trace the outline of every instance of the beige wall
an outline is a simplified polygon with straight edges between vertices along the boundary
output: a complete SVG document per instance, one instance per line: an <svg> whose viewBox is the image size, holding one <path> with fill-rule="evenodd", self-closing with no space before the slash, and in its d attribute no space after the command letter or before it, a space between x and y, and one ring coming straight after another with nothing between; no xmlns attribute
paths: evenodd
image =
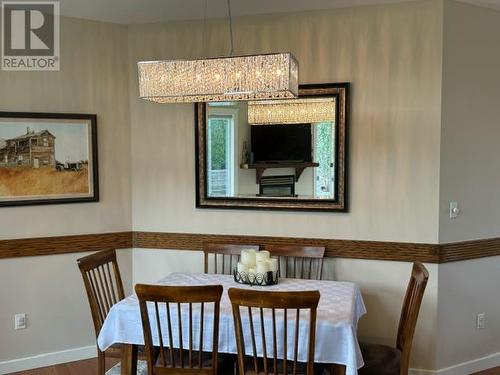
<svg viewBox="0 0 500 375"><path fill-rule="evenodd" d="M135 64L139 60L200 57L200 50L209 55L221 55L227 51L227 28L223 20L209 21L205 32L201 22L186 22L129 27L130 96L132 136L132 180L133 230L153 231L218 233L427 242L438 243L439 160L440 126L442 5L440 1L424 1L386 6L367 7L295 14L238 18L234 21L236 54L291 50L300 62L300 83L312 83L348 81L353 83L350 152L350 210L349 214L195 209L194 117L193 104L157 105L139 100ZM410 271L408 263L335 260L330 267L338 278L360 282L370 314L361 323L360 334L371 341L393 343L403 296ZM171 252L134 249L134 281L152 281L173 271L201 270L201 254L196 252ZM435 367L435 332L437 317L437 266L431 266L431 281L427 291L414 351L413 366L430 369ZM202 47L203 34L207 35L208 47Z"/></svg>
<svg viewBox="0 0 500 375"><path fill-rule="evenodd" d="M499 237L500 203L498 196L500 181L498 166L500 159L500 91L500 46L498 40L500 33L500 12L446 0L444 18L443 77L440 196L440 242L453 242L472 239ZM500 352L500 290L499 286L500 256L478 260L446 264L439 267L439 366L444 367ZM452 200L457 200L462 210L457 219L448 218L448 203ZM486 330L476 330L476 317L477 313L486 313Z"/></svg>
<svg viewBox="0 0 500 375"><path fill-rule="evenodd" d="M61 72L10 72L0 71L0 111L27 111L93 113L98 114L98 139L101 201L96 203L72 204L7 208L2 206L0 217L0 239L118 231L131 230L130 177L130 128L128 104L127 27L103 23L63 18L61 25ZM93 345L90 314L75 260L80 254L0 260L0 362L49 352ZM14 331L14 313L28 313L28 330ZM131 274L131 253L123 259L124 277L128 279Z"/></svg>
<svg viewBox="0 0 500 375"><path fill-rule="evenodd" d="M82 280L76 262L78 258L88 254L75 254L7 259L0 260L0 294L2 301L0 311L0 362L71 349L86 347L95 344L95 337L89 307ZM118 258L125 289L130 293L132 284L132 250L120 250ZM22 312L27 313L28 323L26 330L14 330L14 315Z"/></svg>
<svg viewBox="0 0 500 375"><path fill-rule="evenodd" d="M500 310L499 306L500 296L499 280L500 270L500 257L494 257L463 262L455 262L439 266L438 303L438 367L443 368L461 363L496 354L496 361L488 367L498 366L500 361ZM476 330L476 317L477 313L486 313L485 329Z"/></svg>
<svg viewBox="0 0 500 375"><path fill-rule="evenodd" d="M306 13L238 18L234 20L236 54L285 50L293 52L300 62L300 83L349 81L353 83L352 92L350 159L350 210L348 214L324 213L290 213L263 211L211 210L195 210L194 133L193 104L161 106L139 100L135 65L138 60L199 57L202 51L208 55L219 55L227 52L227 26L221 19L209 23L204 33L202 22L188 22L130 27L129 40L132 138L133 194L133 225L135 230L273 235L426 242L438 242L438 225L441 68L441 2L432 0L385 6L365 7ZM205 34L208 42L207 48L202 46Z"/></svg>
<svg viewBox="0 0 500 375"><path fill-rule="evenodd" d="M350 158L350 213L310 213L195 209L194 140L194 113L192 105L157 105L137 100L136 61L146 59L224 55L228 49L227 27L223 20L209 21L205 31L199 21L138 26L127 27L73 19L62 19L61 72L39 73L0 72L0 110L98 113L101 203L1 209L0 239L127 230L244 234L435 243L485 237L498 237L498 215L494 193L500 182L495 169L498 114L497 98L499 56L492 35L499 35L498 13L451 2L425 0L420 2L235 19L236 54L291 50L300 61L301 83L351 81L352 87ZM75 261L81 254L0 260L0 361L84 346L93 344L90 316ZM499 258L428 266L431 274L415 339L412 367L435 370L499 350L497 288ZM360 323L360 335L370 341L390 344L394 340L401 304L410 269L410 263L338 259L328 260L327 272L336 279L354 281L360 284L369 313ZM129 291L133 282L152 282L172 271L201 271L201 252L134 249L120 253L120 264ZM446 218L447 201L457 198L464 212L455 222ZM13 331L13 313L28 312L29 328L24 331ZM490 330L474 331L475 313L486 312ZM30 226L20 226L27 216L33 220Z"/></svg>
<svg viewBox="0 0 500 375"><path fill-rule="evenodd" d="M101 201L97 203L55 205L41 207L3 208L0 217L0 238L10 238L55 235L71 233L90 233L129 230L131 222L130 189L130 126L128 110L128 94L127 65L125 61L127 53L127 30L125 26L118 26L104 23L62 18L61 28L61 72L12 72L0 71L0 109L7 111L21 111L94 113L98 115L99 164ZM33 219L31 225L18 225L25 221L26 217Z"/></svg>
<svg viewBox="0 0 500 375"><path fill-rule="evenodd" d="M500 184L500 174L498 173L500 128L500 73L500 47L496 37L500 34L500 12L447 0L445 4L443 62L443 78L440 195L440 242L451 242L482 238L499 237L500 201L498 197L498 188ZM457 219L450 220L448 216L448 203L452 200L458 201L462 211Z"/></svg>

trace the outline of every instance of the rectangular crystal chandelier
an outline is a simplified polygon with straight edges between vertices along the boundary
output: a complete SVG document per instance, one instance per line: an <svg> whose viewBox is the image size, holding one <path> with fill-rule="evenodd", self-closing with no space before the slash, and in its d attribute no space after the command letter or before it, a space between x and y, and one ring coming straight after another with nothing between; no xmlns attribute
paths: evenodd
<svg viewBox="0 0 500 375"><path fill-rule="evenodd" d="M202 102L225 101L260 100L291 98L296 98L298 94L298 62L291 53L270 54L189 60L151 61L138 63L140 98L159 103Z"/></svg>
<svg viewBox="0 0 500 375"><path fill-rule="evenodd" d="M252 101L248 103L248 123L253 125L276 124L319 123L320 122L335 121L335 115L336 111L335 98L331 97L329 98L310 98L286 100L256 101Z"/></svg>

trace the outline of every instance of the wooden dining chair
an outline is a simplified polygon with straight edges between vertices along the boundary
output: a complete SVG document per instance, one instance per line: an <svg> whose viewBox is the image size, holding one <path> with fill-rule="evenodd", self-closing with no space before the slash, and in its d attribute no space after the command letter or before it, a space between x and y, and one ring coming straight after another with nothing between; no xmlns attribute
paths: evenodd
<svg viewBox="0 0 500 375"><path fill-rule="evenodd" d="M139 301L144 336L146 357L148 364L148 375L189 374L217 375L219 363L218 358L219 318L220 301L223 290L222 285L188 286L166 286L137 284L135 288ZM153 330L158 335L159 356L156 360L153 339ZM211 347L208 353L204 351L204 335L211 335ZM183 338L187 334L189 344L185 349ZM194 337L193 325L199 327L199 333ZM213 316L210 320L206 315L206 311L213 311ZM204 324L212 323L212 327L204 328ZM167 335L169 340L165 342ZM188 332L184 328L188 327Z"/></svg>
<svg viewBox="0 0 500 375"><path fill-rule="evenodd" d="M288 375L290 370L292 374L303 373L307 375L313 375L314 365L316 321L316 314L320 295L319 291L310 291L270 292L230 288L228 292L231 300L236 337L238 357L238 370L240 375L247 373L258 374L262 371L266 375L270 373ZM298 362L299 342L305 342L300 337L299 329L301 316L304 310L309 311L308 318L308 328L303 332L308 332L307 360L306 364ZM289 324L293 324L293 341L291 346L287 345ZM244 332L242 320L246 316L250 332ZM257 347L258 337L256 333L260 334L261 358L258 358ZM289 361L289 347L293 348L293 360ZM283 330L279 332L278 322L281 317ZM246 360L251 359L250 364L251 369L247 371ZM251 356L246 356L247 348L251 348ZM250 338L251 344L245 344L245 338ZM284 348L282 354L278 354L278 347ZM278 332L282 333L282 337L278 339ZM268 337L272 337L271 343L268 343ZM277 343L281 339L281 346Z"/></svg>
<svg viewBox="0 0 500 375"><path fill-rule="evenodd" d="M359 370L359 375L408 375L409 363L413 338L420 308L427 282L429 277L429 273L423 264L419 262L414 262L411 277L407 289L401 313L395 348L382 345L368 344L360 343L363 358L365 363L364 367Z"/></svg>
<svg viewBox="0 0 500 375"><path fill-rule="evenodd" d="M259 245L249 245L229 244L207 243L203 243L204 259L204 273L223 274L232 274L233 270L237 265L242 250L247 249L259 250ZM208 267L210 262L213 267ZM213 258L213 262L209 261Z"/></svg>
<svg viewBox="0 0 500 375"><path fill-rule="evenodd" d="M269 245L265 247L270 253L271 257L278 257L278 268L280 277L321 280L323 273L323 264L325 249L325 247L319 247L292 245Z"/></svg>
<svg viewBox="0 0 500 375"><path fill-rule="evenodd" d="M114 304L125 298L123 285L117 261L115 249L95 253L79 259L77 261L84 283L89 303L96 336L96 340L109 311ZM121 354L120 346L116 345L103 352L97 347L98 359L98 375L105 375L105 361L106 357L115 358L120 358Z"/></svg>

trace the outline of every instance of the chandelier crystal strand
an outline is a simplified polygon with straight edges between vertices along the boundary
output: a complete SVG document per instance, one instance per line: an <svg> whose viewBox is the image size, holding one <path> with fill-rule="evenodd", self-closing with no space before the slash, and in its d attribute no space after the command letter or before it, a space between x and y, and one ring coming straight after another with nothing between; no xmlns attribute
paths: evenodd
<svg viewBox="0 0 500 375"><path fill-rule="evenodd" d="M257 101L250 101L248 104L248 123L252 125L284 124L313 123L331 121L335 121L335 98L323 98L319 99L309 98L307 99L277 100Z"/></svg>
<svg viewBox="0 0 500 375"><path fill-rule="evenodd" d="M213 58L200 60L182 60L138 62L140 98L160 103L199 102L222 101L257 100L296 98L298 94L298 62L291 53L278 53L274 54Z"/></svg>

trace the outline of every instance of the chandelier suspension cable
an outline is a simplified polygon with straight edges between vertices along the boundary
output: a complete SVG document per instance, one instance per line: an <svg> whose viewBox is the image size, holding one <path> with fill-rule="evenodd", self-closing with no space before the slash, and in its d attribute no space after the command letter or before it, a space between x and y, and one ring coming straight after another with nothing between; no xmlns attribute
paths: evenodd
<svg viewBox="0 0 500 375"><path fill-rule="evenodd" d="M229 24L230 42L230 52L229 56L232 57L234 53L233 31L232 17L231 6L231 0L227 0L228 16L229 20Z"/></svg>
<svg viewBox="0 0 500 375"><path fill-rule="evenodd" d="M203 53L204 57L208 57L208 44L207 25L207 14L208 4L208 0L204 0L204 13L203 32L202 40L203 48Z"/></svg>

